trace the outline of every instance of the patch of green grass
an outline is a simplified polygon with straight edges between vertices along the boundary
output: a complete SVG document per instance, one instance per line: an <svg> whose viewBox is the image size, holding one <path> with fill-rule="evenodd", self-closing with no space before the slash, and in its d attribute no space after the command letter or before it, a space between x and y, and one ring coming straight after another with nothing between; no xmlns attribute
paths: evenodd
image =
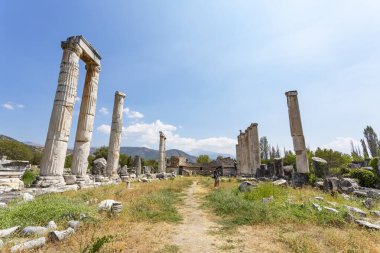
<svg viewBox="0 0 380 253"><path fill-rule="evenodd" d="M327 225L342 226L346 223L345 218L347 211L343 208L336 207L340 211L337 215L324 209L320 213L312 207L312 202L305 196L296 196L300 194L297 190L275 186L270 183L260 183L258 187L249 192L241 193L236 189L227 188L210 192L206 197L206 206L211 207L217 215L222 217L224 222L228 225L259 224L295 222L298 223L307 223L311 222L320 225ZM270 197L271 195L275 198L268 203L263 203L261 199ZM291 200L295 197L295 201Z"/></svg>
<svg viewBox="0 0 380 253"><path fill-rule="evenodd" d="M179 193L175 189L169 188L161 189L156 192L152 192L134 202L129 208L129 213L133 220L139 221L146 220L154 222L159 222L163 221L170 222L178 222L182 220L181 216L176 209L175 205L181 201Z"/></svg>
<svg viewBox="0 0 380 253"><path fill-rule="evenodd" d="M26 170L24 174L21 179L24 183L25 186L28 187L34 182L39 173L37 170Z"/></svg>
<svg viewBox="0 0 380 253"><path fill-rule="evenodd" d="M66 222L72 219L79 219L80 213L85 213L89 216L95 215L96 210L87 206L86 204L80 201L65 197L59 194L46 194L38 197L33 201L19 204L13 203L10 204L9 208L5 209L0 209L0 228L7 228L13 226L46 226L49 221L53 220L58 224Z"/></svg>

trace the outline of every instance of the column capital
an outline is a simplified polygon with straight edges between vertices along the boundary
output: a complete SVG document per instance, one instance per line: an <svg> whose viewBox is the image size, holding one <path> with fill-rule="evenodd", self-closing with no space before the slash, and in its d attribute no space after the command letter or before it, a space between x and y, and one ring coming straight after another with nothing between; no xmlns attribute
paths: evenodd
<svg viewBox="0 0 380 253"><path fill-rule="evenodd" d="M297 90L292 90L294 91L289 91L284 94L288 97L291 96L297 96L298 94Z"/></svg>
<svg viewBox="0 0 380 253"><path fill-rule="evenodd" d="M75 39L69 38L68 40L64 41L61 42L61 48L64 50L69 50L75 52L79 57L81 56L83 51L82 49Z"/></svg>
<svg viewBox="0 0 380 253"><path fill-rule="evenodd" d="M101 66L93 63L88 63L90 64L86 64L85 67L86 71L95 71L96 73L100 73L101 71Z"/></svg>

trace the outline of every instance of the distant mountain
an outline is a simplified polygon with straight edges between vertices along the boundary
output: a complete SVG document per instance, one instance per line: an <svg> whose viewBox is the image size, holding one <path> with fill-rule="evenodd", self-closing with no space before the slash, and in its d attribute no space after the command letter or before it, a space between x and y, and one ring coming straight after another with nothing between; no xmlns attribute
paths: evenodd
<svg viewBox="0 0 380 253"><path fill-rule="evenodd" d="M0 140L4 140L15 141L19 142L17 140L5 135L0 135Z"/></svg>
<svg viewBox="0 0 380 253"><path fill-rule="evenodd" d="M199 151L196 151L194 155L198 156L201 155L208 155L211 159L215 160L218 156L226 157L230 157L234 159L235 157L236 156L232 154L222 153L215 152L202 150L197 150Z"/></svg>
<svg viewBox="0 0 380 253"><path fill-rule="evenodd" d="M159 155L159 151L157 150L152 149L144 147L121 147L120 149L120 153L129 155L130 156L135 156L137 155L147 160L157 160ZM175 149L171 149L166 151L166 155L169 159L170 156L182 156L187 158L189 162L194 162L196 161L196 157L189 154L181 150ZM93 147L92 147L90 152L93 153L97 148Z"/></svg>

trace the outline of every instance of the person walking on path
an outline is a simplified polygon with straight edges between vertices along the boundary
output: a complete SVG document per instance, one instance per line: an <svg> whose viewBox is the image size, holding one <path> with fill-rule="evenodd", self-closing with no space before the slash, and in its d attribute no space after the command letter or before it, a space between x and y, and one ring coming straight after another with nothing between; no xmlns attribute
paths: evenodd
<svg viewBox="0 0 380 253"><path fill-rule="evenodd" d="M213 179L214 177L214 187L216 190L219 186L220 179L220 175L217 169L214 171Z"/></svg>

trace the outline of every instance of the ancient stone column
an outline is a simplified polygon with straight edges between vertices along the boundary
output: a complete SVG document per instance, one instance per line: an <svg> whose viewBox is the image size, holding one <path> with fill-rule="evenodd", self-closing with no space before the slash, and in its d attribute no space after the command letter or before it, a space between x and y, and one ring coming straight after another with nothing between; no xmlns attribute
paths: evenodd
<svg viewBox="0 0 380 253"><path fill-rule="evenodd" d="M239 177L240 174L240 163L239 165L240 161L239 157L240 153L239 148L239 144L240 143L236 144L236 164L237 170L236 172Z"/></svg>
<svg viewBox="0 0 380 253"><path fill-rule="evenodd" d="M290 129L293 140L294 149L296 154L296 165L298 173L309 173L309 165L307 156L307 152L303 132L301 118L298 101L297 91L289 91L285 93L287 97L288 111L289 115Z"/></svg>
<svg viewBox="0 0 380 253"><path fill-rule="evenodd" d="M242 132L241 135L241 144L242 142L241 151L242 151L241 154L242 157L241 158L242 163L241 168L241 172L244 174L250 174L248 164L248 143L247 134L246 132Z"/></svg>
<svg viewBox="0 0 380 253"><path fill-rule="evenodd" d="M161 173L166 172L166 150L165 145L166 137L161 130L159 133L160 138L159 145L159 155L158 168L158 172Z"/></svg>
<svg viewBox="0 0 380 253"><path fill-rule="evenodd" d="M86 67L86 76L84 88L82 97L80 110L79 117L76 134L76 138L74 148L72 165L71 170L72 174L76 176L79 181L86 179L86 175L88 164L88 157L90 152L90 148L93 130L94 119L96 110L96 106L98 86L98 82L100 70L100 66L93 64L87 64Z"/></svg>
<svg viewBox="0 0 380 253"><path fill-rule="evenodd" d="M137 176L141 174L141 160L140 156L135 156L134 159L134 163L135 173Z"/></svg>
<svg viewBox="0 0 380 253"><path fill-rule="evenodd" d="M122 119L123 109L125 94L121 92L117 91L115 94L114 105L113 110L111 130L108 151L107 163L106 170L107 176L112 178L117 177L117 170L119 165L120 147L122 128Z"/></svg>
<svg viewBox="0 0 380 253"><path fill-rule="evenodd" d="M252 123L248 129L249 129L249 139L250 151L250 164L251 174L255 175L256 174L256 170L260 167L261 163L260 150L260 146L258 132L258 124L256 123Z"/></svg>
<svg viewBox="0 0 380 253"><path fill-rule="evenodd" d="M62 42L61 46L63 50L63 53L55 98L49 125L49 128L45 144L44 153L42 158L40 176L37 180L37 185L46 186L58 184L64 184L64 180L62 176L63 172L68 142L72 120L72 114L76 96L79 71L79 61L82 50L75 40L70 38L66 41Z"/></svg>

